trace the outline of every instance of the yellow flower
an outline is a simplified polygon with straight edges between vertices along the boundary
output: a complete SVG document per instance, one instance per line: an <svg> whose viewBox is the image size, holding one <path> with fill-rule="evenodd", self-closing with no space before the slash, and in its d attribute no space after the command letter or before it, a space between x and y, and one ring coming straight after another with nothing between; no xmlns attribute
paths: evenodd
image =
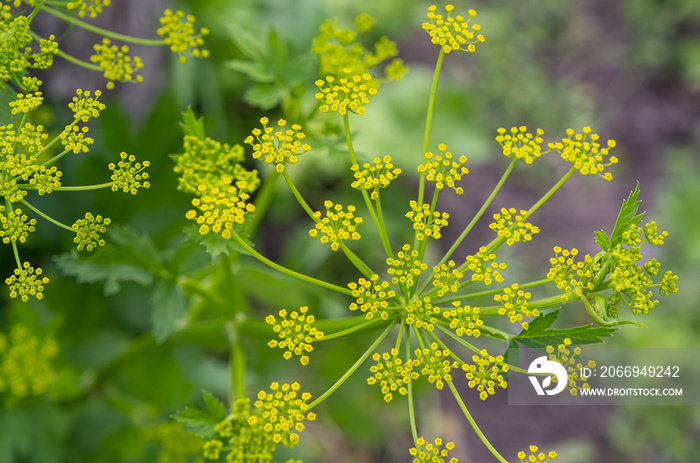
<svg viewBox="0 0 700 463"><path fill-rule="evenodd" d="M28 262L24 262L22 267L14 270L14 274L5 280L10 290L10 298L20 297L25 303L29 298L29 296L33 296L39 299L43 298L44 285L48 284L49 280L47 277L41 277L42 273L42 268L33 269Z"/></svg>
<svg viewBox="0 0 700 463"><path fill-rule="evenodd" d="M418 166L418 172L426 176L426 179L436 183L435 188L439 190L443 189L445 185L455 190L456 194L462 194L464 190L460 187L456 187L456 182L460 181L462 176L467 174L469 171L464 165L467 161L466 156L460 156L459 161L452 161L452 153L448 152L445 143L438 146L441 154L435 155L431 152L425 153L425 158L427 162Z"/></svg>
<svg viewBox="0 0 700 463"><path fill-rule="evenodd" d="M430 204L424 204L420 208L416 201L410 201L411 211L404 215L413 221L413 228L416 232L416 239L422 241L427 237L431 237L438 240L441 236L440 229L448 225L449 214L436 211L430 212Z"/></svg>
<svg viewBox="0 0 700 463"><path fill-rule="evenodd" d="M506 134L506 128L498 128L498 135L495 139L502 147L504 156L509 157L514 157L521 160L527 164L532 164L533 160L541 156L541 147L543 131L538 128L535 135L527 132L527 127L522 126L518 127L511 127L510 134Z"/></svg>
<svg viewBox="0 0 700 463"><path fill-rule="evenodd" d="M494 296L494 301L500 303L501 307L497 310L499 315L505 315L511 323L520 323L524 329L528 329L528 323L523 321L524 317L537 317L540 312L536 309L529 309L528 305L528 301L531 297L531 293L519 289L516 282L509 287L504 289L502 294L498 294Z"/></svg>
<svg viewBox="0 0 700 463"><path fill-rule="evenodd" d="M413 371L413 365L411 361L404 363L400 357L398 350L394 348L390 352L381 354L375 352L372 357L376 364L370 367L371 376L366 380L369 385L379 384L384 399L387 403L391 401L394 393L398 393L402 395L406 395L408 391L407 386L410 381L419 377L418 373Z"/></svg>
<svg viewBox="0 0 700 463"><path fill-rule="evenodd" d="M150 161L143 161L143 163L135 162L135 156L121 152L120 157L121 159L116 166L113 162L107 167L114 172L111 177L113 184L111 188L114 191L121 190L126 193L136 194L139 188L150 188L150 183L145 180L149 177L148 173L143 171L150 165Z"/></svg>
<svg viewBox="0 0 700 463"><path fill-rule="evenodd" d="M494 357L489 354L486 349L482 349L479 354L472 357L474 364L465 364L461 367L466 373L466 377L469 387L479 391L481 400L486 400L487 396L495 394L495 387L507 388L507 383L502 375L508 371L508 365L503 363L504 358L502 356Z"/></svg>
<svg viewBox="0 0 700 463"><path fill-rule="evenodd" d="M454 330L458 336L470 336L477 338L481 335L479 327L483 325L483 321L479 317L480 307L461 306L459 302L455 301L453 304L454 309L444 311L443 316L448 320L450 328Z"/></svg>
<svg viewBox="0 0 700 463"><path fill-rule="evenodd" d="M550 150L555 149L561 156L565 160L573 164L576 169L583 175L597 175L609 181L613 178L611 173L607 172L603 174L604 168L618 163L617 157L609 155L609 150L617 145L614 140L608 140L606 148L601 148L598 134L591 133L591 127L584 127L581 133L575 133L573 129L567 129L567 138L562 139L562 141L557 143L551 143L548 145ZM607 159L607 163L603 162Z"/></svg>
<svg viewBox="0 0 700 463"><path fill-rule="evenodd" d="M387 155L382 159L375 157L372 163L364 163L361 171L359 164L355 164L350 168L354 173L355 180L351 185L354 189L371 191L371 199L376 200L379 196L379 189L387 187L401 172L401 169L395 168L391 161L391 156Z"/></svg>
<svg viewBox="0 0 700 463"><path fill-rule="evenodd" d="M91 251L96 247L105 245L105 241L101 238L101 234L106 232L106 226L112 222L109 218L104 218L100 215L94 216L89 212L85 214L85 218L77 220L71 227L76 231L76 236L73 241L77 244L77 250L87 249L87 251Z"/></svg>
<svg viewBox="0 0 700 463"><path fill-rule="evenodd" d="M417 282L421 272L427 269L427 265L418 259L419 254L418 250L412 250L410 244L405 244L400 251L396 254L396 258L387 258L386 263L389 267L387 273L392 277L391 282L395 285L399 284L404 285L408 288L412 288Z"/></svg>
<svg viewBox="0 0 700 463"><path fill-rule="evenodd" d="M438 438L435 439L434 443L426 443L424 438L421 437L416 440L417 447L409 449L409 453L414 456L413 463L458 463L458 458L453 458L447 459L449 451L453 450L455 446L454 442L449 442L442 448L443 443L442 439Z"/></svg>
<svg viewBox="0 0 700 463"><path fill-rule="evenodd" d="M356 302L350 304L349 309L352 311L359 309L365 314L365 318L369 320L373 319L375 314L379 313L380 317L384 320L388 319L388 313L386 309L390 306L388 300L392 298L397 294L393 290L389 288L389 283L380 279L378 275L374 274L367 280L361 277L357 283L349 283L348 286L351 290Z"/></svg>
<svg viewBox="0 0 700 463"><path fill-rule="evenodd" d="M487 254L487 248L482 246L476 254L467 256L466 258L467 266L467 270L473 272L471 279L471 281L481 281L488 286L494 281L499 283L503 281L500 271L505 270L508 266L504 263L499 264L495 262L496 255L492 253Z"/></svg>
<svg viewBox="0 0 700 463"><path fill-rule="evenodd" d="M231 238L234 225L244 223L245 215L255 210L254 205L245 202L249 199L249 194L245 192L247 187L245 181L239 181L233 186L231 177L223 180L222 186L209 187L205 185L200 185L198 193L200 197L192 200L192 204L196 209L190 210L186 215L187 219L194 220L199 226L199 233L204 236L211 231L227 239Z"/></svg>
<svg viewBox="0 0 700 463"><path fill-rule="evenodd" d="M27 215L22 213L22 209L18 208L7 211L5 206L0 205L0 237L5 244L14 243L25 243L28 235L35 231L36 219L28 219Z"/></svg>
<svg viewBox="0 0 700 463"><path fill-rule="evenodd" d="M578 249L564 250L557 246L553 248L556 256L549 259L552 266L546 277L553 281L562 293L561 300L562 304L568 301L568 296L564 293L573 293L580 297L583 293L584 285L581 280L593 278L592 272L589 270L584 271L583 268L592 261L591 255L586 255L583 262L575 262L575 258L578 253ZM589 281L585 287L589 289L593 289L593 284Z"/></svg>
<svg viewBox="0 0 700 463"><path fill-rule="evenodd" d="M539 233L539 228L529 223L524 222L523 217L527 216L527 211L521 210L518 216L516 209L512 208L508 209L502 208L500 212L492 216L496 221L488 226L497 233L499 237L506 238L506 244L510 246L517 242L524 241L526 242L531 240L533 235Z"/></svg>
<svg viewBox="0 0 700 463"><path fill-rule="evenodd" d="M9 105L12 109L10 113L14 115L22 113L26 114L38 108L42 104L43 100L42 92L36 91L37 92L24 94L20 93L17 94L17 100L10 102Z"/></svg>
<svg viewBox="0 0 700 463"><path fill-rule="evenodd" d="M269 164L275 165L275 170L280 173L284 171L284 164L295 164L297 161L297 157L311 150L311 147L305 143L302 146L302 141L306 136L301 130L301 126L294 124L288 130L283 128L288 124L283 118L278 121L279 130L275 133L273 128L267 126L268 118L264 117L260 120L264 130L256 129L252 130L252 135L245 138L245 143L253 147L253 158L258 159L264 158L264 161Z"/></svg>
<svg viewBox="0 0 700 463"><path fill-rule="evenodd" d="M314 218L317 222L315 228L309 231L309 236L314 237L320 236L321 243L330 243L332 250L336 251L340 248L340 244L346 240L359 240L361 237L357 230L357 226L363 222L362 218L354 216L355 210L355 206L349 205L344 212L343 206L339 204L334 205L331 201L325 201L326 212L326 216L321 218L321 211L314 212Z"/></svg>
<svg viewBox="0 0 700 463"><path fill-rule="evenodd" d="M287 311L283 309L279 311L279 315L282 319L278 322L274 315L270 315L265 319L267 323L273 326L273 330L278 336L280 340L272 340L267 343L272 348L278 347L286 351L283 355L285 359L289 359L294 355L300 356L301 365L307 365L309 361L309 357L305 354L313 350L312 342L323 339L323 333L313 326L315 319L313 315L307 315L308 307L304 306L299 309L299 312L293 311L287 319Z"/></svg>
<svg viewBox="0 0 700 463"><path fill-rule="evenodd" d="M308 393L299 393L300 385L296 382L292 384L281 384L275 382L270 385L271 393L263 390L258 393L254 406L262 411L261 417L251 416L248 424L261 426L264 431L272 436L273 442L293 446L299 442L299 432L303 431L305 427L302 421L313 421L316 417L315 413L307 412L308 406L307 402L312 396Z"/></svg>
<svg viewBox="0 0 700 463"><path fill-rule="evenodd" d="M438 343L433 342L429 348L417 349L415 351L416 358L412 361L414 368L423 367L420 372L421 375L427 378L430 383L435 385L438 390L442 390L444 386L444 382L449 382L453 380L450 371L458 366L458 362L451 359L449 349L439 349Z"/></svg>
<svg viewBox="0 0 700 463"><path fill-rule="evenodd" d="M430 20L422 25L424 30L430 35L432 43L440 45L445 54L455 50L464 50L470 52L475 52L475 43L484 42L484 36L478 33L482 28L477 24L470 25L469 21L478 13L472 9L469 10L467 19L460 15L452 17L453 5L447 4L445 8L447 15L446 17L441 14L436 14L437 7L433 5L429 7L429 11L426 16Z"/></svg>
<svg viewBox="0 0 700 463"><path fill-rule="evenodd" d="M88 122L92 118L97 118L102 110L106 107L106 106L97 99L101 96L101 91L97 90L95 91L93 96L90 91L84 91L80 89L76 89L76 96L72 97L72 102L68 105L74 114L74 119L84 122Z"/></svg>
<svg viewBox="0 0 700 463"><path fill-rule="evenodd" d="M143 67L143 63L140 57L136 56L132 57L128 55L129 51L129 47L125 45L120 47L116 45L112 45L108 38L104 38L101 44L94 45L95 54L90 57L91 61L99 66L108 82L105 88L110 89L114 88L114 81L125 82L142 82L143 76L135 74Z"/></svg>
<svg viewBox="0 0 700 463"><path fill-rule="evenodd" d="M58 346L53 337L47 336L43 340L31 333L26 326L15 324L11 328L8 334L0 333L0 392L8 391L12 395L17 397L36 396L44 394L49 391L54 378L54 369L51 361L58 355Z"/></svg>
<svg viewBox="0 0 700 463"><path fill-rule="evenodd" d="M337 79L330 75L326 77L326 80L318 80L314 83L319 89L319 93L315 94L316 99L323 103L319 109L322 112L337 112L343 116L349 111L359 115L364 114L365 109L364 106L368 104L371 98L377 94L376 83L372 81L372 77L369 73L359 74L350 68L345 68L343 71L344 76Z"/></svg>
<svg viewBox="0 0 700 463"><path fill-rule="evenodd" d="M160 19L161 26L157 31L158 35L164 37L164 41L170 48L172 52L178 54L180 63L187 63L187 58L184 53L191 53L192 56L205 58L209 56L209 50L201 48L204 43L203 36L209 34L208 28L201 28L198 34L193 26L196 19L193 15L186 15L182 10L173 11L168 8Z"/></svg>
<svg viewBox="0 0 700 463"><path fill-rule="evenodd" d="M90 18L94 18L103 11L103 7L107 7L111 5L111 0L71 0L66 5L67 10L78 10L78 16L82 18L88 14Z"/></svg>

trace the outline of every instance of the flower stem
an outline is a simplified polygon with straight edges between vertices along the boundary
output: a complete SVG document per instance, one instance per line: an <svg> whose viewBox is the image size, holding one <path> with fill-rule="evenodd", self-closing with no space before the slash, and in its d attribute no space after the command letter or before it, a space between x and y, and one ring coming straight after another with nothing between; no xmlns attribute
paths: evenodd
<svg viewBox="0 0 700 463"><path fill-rule="evenodd" d="M144 39L118 33L98 27L80 20L72 16L68 15L48 6L44 5L41 10L68 23L99 35L113 39L133 44L153 46L160 46L165 45L165 41L162 39Z"/></svg>
<svg viewBox="0 0 700 463"><path fill-rule="evenodd" d="M347 295L351 296L353 292L348 289L320 280L307 276L286 268L268 259L256 251L241 238L236 232L232 230L232 238L250 254L263 263L285 274L297 279L328 289Z"/></svg>
<svg viewBox="0 0 700 463"><path fill-rule="evenodd" d="M387 336L393 327L391 323L352 366L348 370L344 375L325 392L310 404L307 410L310 410L319 404L328 397L344 383L357 369Z"/></svg>
<svg viewBox="0 0 700 463"><path fill-rule="evenodd" d="M506 459L498 453L498 452L488 440L478 426L468 410L452 381L446 381L446 382L459 406L465 416L478 436L484 444L500 463L508 463Z"/></svg>
<svg viewBox="0 0 700 463"><path fill-rule="evenodd" d="M428 150L430 133L431 129L433 112L438 82L441 69L445 54L443 49L441 48L437 61L432 81L427 111L423 145L422 156L422 164L424 164L426 159L425 154ZM420 179L418 198L418 206L422 207L424 196L426 178L425 174L421 174Z"/></svg>
<svg viewBox="0 0 700 463"><path fill-rule="evenodd" d="M20 202L36 213L43 218L52 223L62 228L71 232L75 233L74 229L52 218L33 206L25 200L21 198Z"/></svg>
<svg viewBox="0 0 700 463"><path fill-rule="evenodd" d="M229 403L233 404L238 398L242 398L246 396L245 389L245 384L244 377L246 369L246 363L244 350L237 333L235 325L229 322L226 326L226 331L229 339L230 347L229 370L229 388L228 393L229 399Z"/></svg>

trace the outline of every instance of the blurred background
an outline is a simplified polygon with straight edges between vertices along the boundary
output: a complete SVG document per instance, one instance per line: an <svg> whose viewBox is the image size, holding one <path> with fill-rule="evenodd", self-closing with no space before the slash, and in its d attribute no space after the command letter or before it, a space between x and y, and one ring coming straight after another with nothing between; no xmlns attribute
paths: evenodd
<svg viewBox="0 0 700 463"><path fill-rule="evenodd" d="M562 137L565 130L589 125L604 139L617 140L614 181L576 176L532 219L542 233L509 255L508 281L543 271L555 245L595 254L594 230L611 230L623 199L640 182L642 209L670 236L654 256L680 276L678 295L665 299L643 321L649 328L627 326L605 342L615 347L700 347L700 158L700 4L695 0L495 0L455 3L455 12L475 8L486 40L474 54L448 54L439 85L432 143L444 142L452 152L469 158L463 196L442 194L438 208L451 214L442 242L448 247L486 198L507 165L494 139L497 127L525 126L544 129L547 142ZM306 84L278 84L280 93L298 96L300 118L312 112L317 68L303 59L323 20L337 16L339 26L352 27L356 15L369 12L378 22L366 39L368 46L384 35L397 42L400 56L411 70L400 82L384 84L362 117L351 117L360 162L389 154L404 172L385 204L395 245L401 245L412 233L402 212L415 191L428 91L438 51L421 28L429 2L392 0L210 1L116 1L95 22L110 29L143 37L155 37L158 17L166 7L182 8L211 30L206 42L212 58L181 65L163 49L131 47L145 62L143 84L120 84L103 98L108 107L92 127L95 146L88 155L66 158L64 184L96 183L121 150L151 161L151 189L134 197L101 193L42 197L42 209L71 224L77 211L94 210L146 236L164 256L182 243L190 197L179 192L170 154L182 151L181 113L189 106L204 117L208 135L224 143L241 143L263 114L274 120L281 112L279 101L256 98L253 79L231 64L233 60L251 60L244 44L249 36L268 41L273 29ZM0 461L35 462L160 462L193 461L181 431L166 424L173 411L200 403L202 388L225 398L227 352L215 344L170 341L156 346L150 337L153 287L130 273L114 280L118 292L57 264L54 258L72 247L71 238L40 222L33 239L22 250L23 258L43 267L51 280L43 300L20 304L1 292L0 307L4 323L23 323L56 336L61 346L58 390L50 397L28 402L0 414ZM534 443L544 451L557 450L557 463L669 463L694 461L700 452L700 410L696 407L508 407L505 392L482 402L465 387L465 401L481 429L501 453L514 461L516 453ZM411 443L404 402L397 400L386 406L376 390L368 387L362 369L319 410L319 420L303 433L303 444L288 456L311 462L404 462ZM280 181L278 195L253 241L262 253L303 273L349 282L356 277L342 259L308 238L308 222ZM292 174L308 202L318 210L327 197L344 204L358 200L347 186L349 179L342 134L316 120L310 126L314 151L300 159ZM309 368L284 363L260 341L248 344L251 392L274 380L291 377L324 391L372 341L361 336L339 349L318 347ZM315 314L337 318L346 313L346 300L301 286L242 258L236 275L251 306L261 314L308 305ZM463 463L494 461L448 397L421 393L418 412L426 437L441 436L458 444L453 454ZM104 88L102 77L60 62L43 79L45 125L59 131L75 88ZM528 169L517 169L492 207L529 208L566 170L560 159L547 157ZM38 16L39 30L56 34L62 47L87 60L96 36L62 26L49 17ZM490 230L482 225L454 257L461 259L491 239ZM352 248L370 262L381 260L367 239ZM579 325L591 322L582 307L572 307L565 321ZM4 246L0 251L2 275L12 273L13 257ZM196 259L200 267L208 258L202 250Z"/></svg>

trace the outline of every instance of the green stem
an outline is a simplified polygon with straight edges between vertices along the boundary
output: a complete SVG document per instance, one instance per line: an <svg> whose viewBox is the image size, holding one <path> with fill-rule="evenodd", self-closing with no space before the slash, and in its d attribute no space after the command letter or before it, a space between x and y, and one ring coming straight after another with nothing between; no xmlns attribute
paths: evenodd
<svg viewBox="0 0 700 463"><path fill-rule="evenodd" d="M75 233L74 229L52 218L33 206L25 200L21 198L20 202L26 206L40 216L50 222L62 228L71 232Z"/></svg>
<svg viewBox="0 0 700 463"><path fill-rule="evenodd" d="M80 20L74 17L47 6L43 6L41 10L68 23L99 35L113 39L129 43L141 45L156 46L167 45L163 39L143 39L122 34L98 27Z"/></svg>
<svg viewBox="0 0 700 463"><path fill-rule="evenodd" d="M408 393L407 393L409 412L410 425L412 436L414 443L416 449L419 449L417 428L415 416L413 394L412 381L408 381L407 388ZM406 359L405 364L409 363L411 359L410 334L409 328L410 327L406 326Z"/></svg>
<svg viewBox="0 0 700 463"><path fill-rule="evenodd" d="M314 213L308 204L303 198L291 179L288 174L286 169L281 172L284 178L291 191L299 203L305 211L314 222L318 222L318 219L314 215Z"/></svg>
<svg viewBox="0 0 700 463"><path fill-rule="evenodd" d="M266 212L273 200L278 177L277 172L269 175L263 182L262 186L258 191L255 198L255 213L250 220L246 220L246 232L251 235L256 231Z"/></svg>
<svg viewBox="0 0 700 463"><path fill-rule="evenodd" d="M352 297L352 292L348 289L320 280L304 275L286 268L266 258L249 246L236 232L232 230L232 238L249 253L263 263L287 275L305 282L341 293Z"/></svg>
<svg viewBox="0 0 700 463"><path fill-rule="evenodd" d="M374 224L378 232L387 257L393 257L393 253L389 241L387 232L383 222L379 221L371 202L369 195L365 189L360 190L367 208L370 214ZM354 150L350 133L349 118L347 113L343 115L344 129L349 153L351 160L353 166L358 164Z"/></svg>
<svg viewBox="0 0 700 463"><path fill-rule="evenodd" d="M391 331L394 324L390 324L352 366L348 370L342 377L325 392L310 404L307 410L310 410L319 404L329 396L343 384L372 353Z"/></svg>
<svg viewBox="0 0 700 463"><path fill-rule="evenodd" d="M67 53L59 49L57 55L66 61L83 68L89 70L99 72L103 72L103 70L100 66L78 59Z"/></svg>
<svg viewBox="0 0 700 463"><path fill-rule="evenodd" d="M478 426L468 410L452 381L447 381L447 383L460 408L465 416L480 439L493 455L502 463L508 463L506 459L502 456L499 453L488 440Z"/></svg>
<svg viewBox="0 0 700 463"><path fill-rule="evenodd" d="M494 289L471 293L436 299L436 300L431 303L434 305L438 305L463 300L491 295L498 294L503 292L503 288L496 288ZM518 284L518 289L525 289L538 286L552 282L554 280L546 279L539 280L522 284ZM426 295L432 299L435 292L431 292Z"/></svg>
<svg viewBox="0 0 700 463"><path fill-rule="evenodd" d="M362 329L366 328L374 324L379 324L385 320L377 319L371 319L357 325L338 332L323 336L323 337L319 342L343 337Z"/></svg>
<svg viewBox="0 0 700 463"><path fill-rule="evenodd" d="M93 185L75 186L65 186L55 187L51 190L56 191L87 191L101 189L110 188L118 182L115 181L105 183ZM26 189L36 189L35 185L25 184L20 186L21 188Z"/></svg>
<svg viewBox="0 0 700 463"><path fill-rule="evenodd" d="M375 200L377 215L378 220L380 225L380 230L379 228L381 238L384 245L387 256L393 259L394 255L393 251L391 248L390 242L384 219L380 199L378 194Z"/></svg>
<svg viewBox="0 0 700 463"><path fill-rule="evenodd" d="M432 81L426 117L422 156L422 164L425 164L425 153L428 152L429 141L436 94L439 77L445 54L443 49L441 48L437 61ZM418 198L418 206L422 207L424 196L426 178L425 174L421 174L420 179Z"/></svg>
<svg viewBox="0 0 700 463"><path fill-rule="evenodd" d="M232 405L237 399L246 397L245 386L245 379L246 363L245 354L234 323L227 323L226 329L230 344L229 373L229 391L228 389L229 403Z"/></svg>
<svg viewBox="0 0 700 463"><path fill-rule="evenodd" d="M228 310L228 303L216 293L201 286L200 281L184 276L177 277L177 284L183 288L187 288L204 297L224 310Z"/></svg>

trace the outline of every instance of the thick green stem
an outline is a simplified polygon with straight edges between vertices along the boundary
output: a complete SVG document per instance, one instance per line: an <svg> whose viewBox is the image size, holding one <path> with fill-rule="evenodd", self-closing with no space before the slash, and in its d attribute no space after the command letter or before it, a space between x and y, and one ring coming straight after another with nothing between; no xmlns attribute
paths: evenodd
<svg viewBox="0 0 700 463"><path fill-rule="evenodd" d="M245 384L245 377L246 365L245 354L235 326L232 322L226 325L226 329L230 345L229 372L229 386L228 391L229 403L232 405L237 399L246 397Z"/></svg>
<svg viewBox="0 0 700 463"><path fill-rule="evenodd" d="M307 410L310 410L319 404L328 397L344 383L374 351L382 341L383 341L393 328L393 324L390 324L352 366L348 370L344 375L325 392L310 404Z"/></svg>
<svg viewBox="0 0 700 463"><path fill-rule="evenodd" d="M320 280L304 275L286 268L266 258L256 251L247 243L234 231L232 231L232 238L250 254L261 262L287 275L305 282L341 293L347 295L352 296L352 292L348 289Z"/></svg>
<svg viewBox="0 0 700 463"><path fill-rule="evenodd" d="M480 439L493 455L502 463L508 463L506 459L497 451L484 435L469 412L460 395L452 381L447 381L447 384L459 406L465 416Z"/></svg>

